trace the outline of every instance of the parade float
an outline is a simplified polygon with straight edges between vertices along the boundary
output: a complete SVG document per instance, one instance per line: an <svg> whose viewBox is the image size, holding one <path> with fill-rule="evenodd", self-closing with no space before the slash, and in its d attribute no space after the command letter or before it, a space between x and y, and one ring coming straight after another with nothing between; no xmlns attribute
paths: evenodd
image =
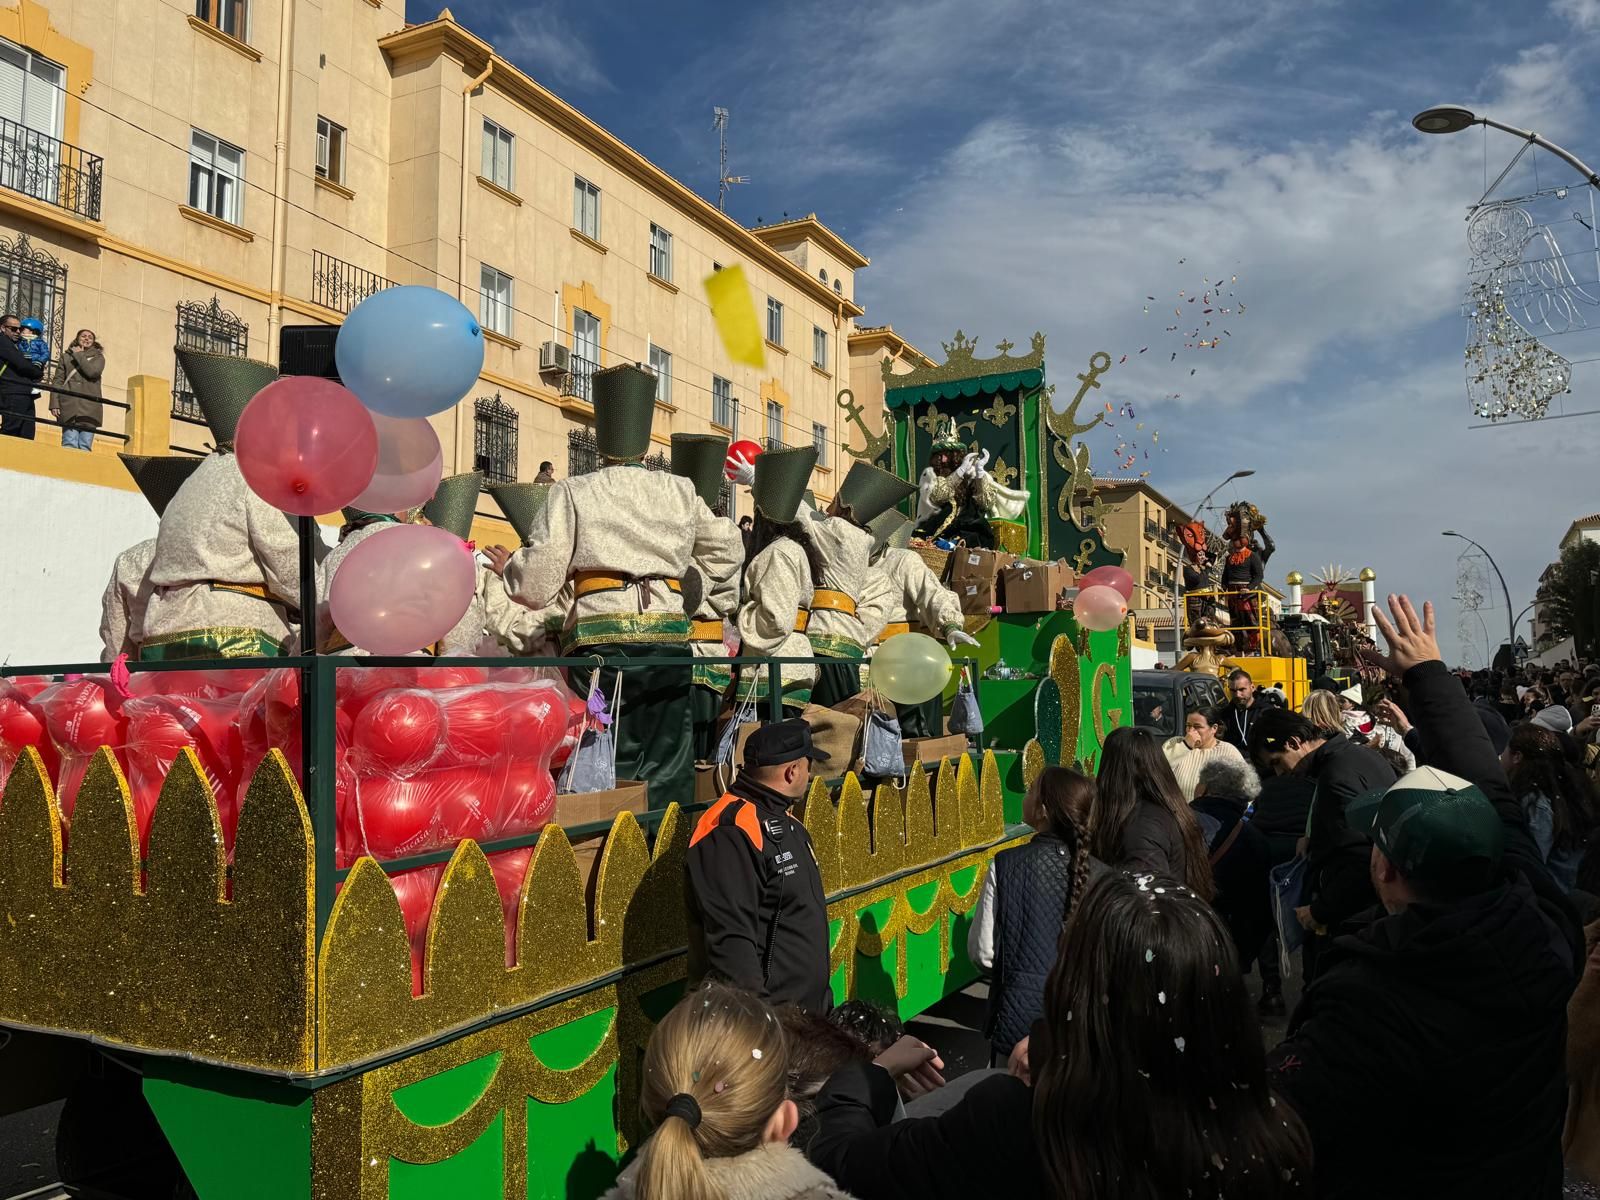
<svg viewBox="0 0 1600 1200"><path fill-rule="evenodd" d="M637 1101L644 1043L686 986L683 863L696 808L631 806L604 820L570 820L551 772L572 729L561 659L304 657L130 663L127 678L109 678L100 664L9 665L0 674L0 763L0 1023L8 1034L0 1107L11 1112L111 1075L134 1082L131 1106L62 1114L74 1150L131 1137L164 1139L199 1200L598 1196L641 1137ZM973 613L967 624L980 640L976 686L986 728L975 747L868 792L855 774L815 782L802 808L829 898L832 989L914 1015L977 977L965 953L967 921L993 854L1029 834L1019 821L1023 788L1048 763L1094 765L1106 733L1129 717L1128 622L1093 631L1075 618L1069 590L1038 611ZM1078 408L1110 363L1097 353L1066 404L1046 384L1042 335L1024 358L977 359L959 334L942 366L900 377L888 391L891 440L856 451L916 479L936 430L948 419L1027 489L1031 499L996 535L1008 551L1083 573L1119 563L1100 536ZM410 812L415 826L376 830L360 805L362 763L375 754L410 771L496 773L495 800ZM362 717L377 706L401 710L377 736ZM487 691L499 697L489 720L469 702ZM776 673L778 660L721 660Z"/></svg>

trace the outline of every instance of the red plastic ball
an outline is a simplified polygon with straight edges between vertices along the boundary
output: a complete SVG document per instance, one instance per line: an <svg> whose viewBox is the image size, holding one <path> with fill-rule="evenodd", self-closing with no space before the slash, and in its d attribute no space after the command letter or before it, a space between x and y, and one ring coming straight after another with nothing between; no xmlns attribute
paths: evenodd
<svg viewBox="0 0 1600 1200"><path fill-rule="evenodd" d="M428 773L437 807L440 833L447 844L466 837L481 842L496 835L502 819L501 798L504 788L504 767L469 765L440 768Z"/></svg>
<svg viewBox="0 0 1600 1200"><path fill-rule="evenodd" d="M395 776L408 777L424 769L438 757L442 749L445 726L439 702L430 694L422 691L397 691L384 694L368 703L354 720L350 742L361 770L376 769Z"/></svg>
<svg viewBox="0 0 1600 1200"><path fill-rule="evenodd" d="M443 701L450 761L466 764L488 761L505 755L507 748L506 692L495 688L472 688L447 695Z"/></svg>
<svg viewBox="0 0 1600 1200"><path fill-rule="evenodd" d="M381 858L392 858L418 852L433 844L435 833L435 789L429 781L430 774L411 780L396 780L377 775L361 777L357 785L358 822L365 834L368 851Z"/></svg>

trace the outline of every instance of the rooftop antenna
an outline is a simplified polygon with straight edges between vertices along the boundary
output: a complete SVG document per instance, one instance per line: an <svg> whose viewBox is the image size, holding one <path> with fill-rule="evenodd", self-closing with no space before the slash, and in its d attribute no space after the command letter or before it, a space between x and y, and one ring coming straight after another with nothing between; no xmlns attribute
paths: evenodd
<svg viewBox="0 0 1600 1200"><path fill-rule="evenodd" d="M730 112L726 107L716 106L714 110L714 129L718 130L720 148L718 198L719 210L725 211L727 194L731 185L750 183L749 177L728 175L728 166L727 126Z"/></svg>

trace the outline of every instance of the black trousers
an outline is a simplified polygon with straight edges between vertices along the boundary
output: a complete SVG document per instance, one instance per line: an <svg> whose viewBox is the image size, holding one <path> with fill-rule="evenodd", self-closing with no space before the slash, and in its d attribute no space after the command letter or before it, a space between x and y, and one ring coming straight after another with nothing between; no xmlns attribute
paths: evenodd
<svg viewBox="0 0 1600 1200"><path fill-rule="evenodd" d="M713 761L718 743L718 718L723 706L723 692L700 684L696 684L690 688L689 701L691 716L693 753L696 763L709 763Z"/></svg>
<svg viewBox="0 0 1600 1200"><path fill-rule="evenodd" d="M924 738L939 737L944 735L942 697L936 696L918 705L896 705L897 716L903 738Z"/></svg>
<svg viewBox="0 0 1600 1200"><path fill-rule="evenodd" d="M825 707L830 707L861 693L860 675L861 659L833 658L819 655L817 665L817 680L812 690L811 703Z"/></svg>
<svg viewBox="0 0 1600 1200"><path fill-rule="evenodd" d="M623 672L619 710L612 727L616 736L616 778L647 781L649 808L664 809L671 803L689 804L694 794L693 726L688 698L692 690L692 666L650 665L651 658L687 657L687 646L681 643L615 645L587 645L574 652L635 660ZM573 666L569 671L570 687L581 696L587 694L595 668ZM599 667L599 688L609 701L616 685L617 667Z"/></svg>
<svg viewBox="0 0 1600 1200"><path fill-rule="evenodd" d="M34 414L34 401L27 395L19 396L5 395L0 397L0 436L12 436L31 440L35 438L36 422Z"/></svg>

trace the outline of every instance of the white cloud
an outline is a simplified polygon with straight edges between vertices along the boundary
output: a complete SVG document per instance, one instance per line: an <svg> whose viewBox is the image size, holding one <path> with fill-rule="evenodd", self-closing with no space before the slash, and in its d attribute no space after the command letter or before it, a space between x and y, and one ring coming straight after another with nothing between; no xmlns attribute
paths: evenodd
<svg viewBox="0 0 1600 1200"><path fill-rule="evenodd" d="M1577 29L1583 32L1593 32L1600 29L1600 0L1555 0L1550 9L1554 14L1569 22Z"/></svg>
<svg viewBox="0 0 1600 1200"><path fill-rule="evenodd" d="M591 48L569 23L557 14L552 3L539 8L515 10L507 13L495 32L497 50L505 57L552 90L609 91L615 88L601 67Z"/></svg>

